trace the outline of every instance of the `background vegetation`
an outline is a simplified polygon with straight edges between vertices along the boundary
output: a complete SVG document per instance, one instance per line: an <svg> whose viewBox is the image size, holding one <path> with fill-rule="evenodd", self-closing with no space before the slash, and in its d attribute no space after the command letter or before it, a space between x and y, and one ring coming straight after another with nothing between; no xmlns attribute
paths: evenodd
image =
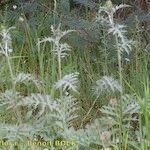
<svg viewBox="0 0 150 150"><path fill-rule="evenodd" d="M11 144L6 145L0 144L1 150L33 150L37 149L42 150L116 150L150 150L150 86L149 78L150 72L150 4L147 0L107 0L22 0L0 0L0 53L0 140L6 142L19 142L15 145ZM34 144L28 145L23 142L30 141L54 141L53 145L42 145ZM59 146L55 144L55 140L61 142ZM64 141L71 141L68 145ZM76 144L70 144L72 142Z"/></svg>

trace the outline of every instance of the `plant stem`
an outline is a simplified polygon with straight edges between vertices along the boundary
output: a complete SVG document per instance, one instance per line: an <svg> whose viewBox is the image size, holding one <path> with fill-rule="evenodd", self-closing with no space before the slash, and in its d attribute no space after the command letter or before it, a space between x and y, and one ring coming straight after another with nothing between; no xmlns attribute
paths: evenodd
<svg viewBox="0 0 150 150"><path fill-rule="evenodd" d="M123 134L122 121L122 98L123 92L121 88L120 97L121 95L119 102L119 112L120 116L119 121L119 131L120 129L119 138L119 149L122 150L122 145L123 139L122 132ZM122 71L121 58L121 54L119 46L119 43L117 35L115 35L115 37L117 49L118 64L119 68L118 66L119 76L120 84L123 88L122 84L123 86L122 81Z"/></svg>
<svg viewBox="0 0 150 150"><path fill-rule="evenodd" d="M59 80L61 80L62 76L61 61L61 57L62 56L58 55L58 70ZM62 88L60 88L60 98L62 95Z"/></svg>
<svg viewBox="0 0 150 150"><path fill-rule="evenodd" d="M11 65L9 55L7 53L5 54L8 65L11 77L12 83L12 88L14 96L13 98L14 100L14 106L16 106L16 94L15 96L16 92L14 80L14 77ZM21 115L19 111L17 109L16 112L19 123L23 122L21 120ZM6 49L6 51L7 51L7 50Z"/></svg>

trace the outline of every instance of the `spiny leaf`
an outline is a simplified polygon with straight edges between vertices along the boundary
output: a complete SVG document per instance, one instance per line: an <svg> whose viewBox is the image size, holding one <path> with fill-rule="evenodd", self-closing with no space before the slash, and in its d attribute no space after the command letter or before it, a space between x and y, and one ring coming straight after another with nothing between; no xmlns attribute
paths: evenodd
<svg viewBox="0 0 150 150"><path fill-rule="evenodd" d="M38 106L39 110L40 111L42 112L40 113L44 113L47 107L50 111L53 111L57 109L58 109L58 105L57 102L52 99L50 95L48 95L37 93L33 94L35 93L31 94L31 96L29 96L22 98L22 102L21 100L18 105L29 106L34 106L32 107L37 108Z"/></svg>
<svg viewBox="0 0 150 150"><path fill-rule="evenodd" d="M121 92L122 88L122 87L117 80L113 79L113 77L109 76L103 76L102 79L101 79L97 81L96 80L96 84L93 88L92 87L94 94L98 95L102 93L103 92L108 92L109 93L118 91Z"/></svg>
<svg viewBox="0 0 150 150"><path fill-rule="evenodd" d="M18 74L14 77L14 84L16 85L18 83L27 83L32 82L38 87L40 87L41 86L41 82L38 80L31 74L20 73Z"/></svg>
<svg viewBox="0 0 150 150"><path fill-rule="evenodd" d="M64 91L68 89L69 90L73 90L71 91L77 92L77 87L78 79L77 78L79 73L77 72L75 73L71 73L73 74L66 75L61 79L57 82L56 82L54 86L56 89L63 88Z"/></svg>

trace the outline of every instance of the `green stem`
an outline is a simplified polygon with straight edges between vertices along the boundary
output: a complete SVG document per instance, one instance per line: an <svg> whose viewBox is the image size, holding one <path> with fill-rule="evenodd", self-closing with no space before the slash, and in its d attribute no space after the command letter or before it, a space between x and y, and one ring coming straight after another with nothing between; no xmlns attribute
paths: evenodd
<svg viewBox="0 0 150 150"><path fill-rule="evenodd" d="M15 93L16 95L16 90L14 81L14 77L11 65L9 55L7 53L5 54L8 65L11 77L12 83L12 88L14 96L13 98L14 100L14 106L16 106L16 97ZM19 111L19 110L14 111L16 112L19 123L23 122L21 120L21 115Z"/></svg>

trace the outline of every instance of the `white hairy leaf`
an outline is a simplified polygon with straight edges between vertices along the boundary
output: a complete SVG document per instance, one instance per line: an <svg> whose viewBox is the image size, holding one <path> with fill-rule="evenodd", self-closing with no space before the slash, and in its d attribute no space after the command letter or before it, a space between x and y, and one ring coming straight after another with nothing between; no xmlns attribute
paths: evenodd
<svg viewBox="0 0 150 150"><path fill-rule="evenodd" d="M77 92L77 88L78 78L77 78L79 73L77 72L74 73L66 75L61 79L56 82L54 86L56 89L63 88L64 91L68 89L69 90L71 90Z"/></svg>
<svg viewBox="0 0 150 150"><path fill-rule="evenodd" d="M47 107L50 111L53 111L57 109L58 109L58 105L57 102L52 99L50 95L48 95L37 93L33 94L35 93L31 94L31 96L27 96L21 99L23 100L17 105L28 106L33 106L35 108L39 108L39 110L40 114L44 113Z"/></svg>
<svg viewBox="0 0 150 150"><path fill-rule="evenodd" d="M40 87L41 83L40 81L35 78L32 74L26 73L28 74L22 73L17 74L14 78L14 82L16 86L17 83L27 83L32 82L38 87Z"/></svg>
<svg viewBox="0 0 150 150"><path fill-rule="evenodd" d="M101 79L97 81L96 80L96 84L93 88L93 90L94 94L98 95L103 92L108 92L109 93L118 91L121 92L122 88L122 87L117 80L113 79L113 77L109 76L103 76L102 79Z"/></svg>

